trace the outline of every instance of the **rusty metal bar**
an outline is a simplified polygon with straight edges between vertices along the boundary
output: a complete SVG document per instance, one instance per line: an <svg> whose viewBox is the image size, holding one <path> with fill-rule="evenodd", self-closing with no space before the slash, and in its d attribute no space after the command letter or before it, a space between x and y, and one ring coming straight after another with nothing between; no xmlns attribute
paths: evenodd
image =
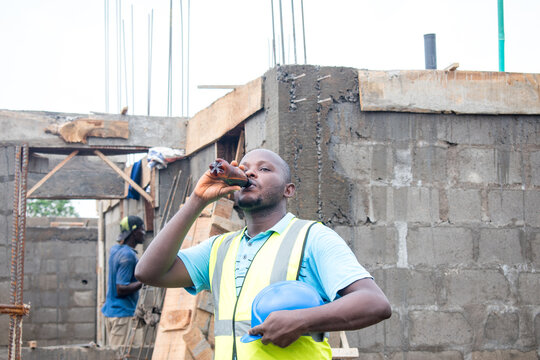
<svg viewBox="0 0 540 360"><path fill-rule="evenodd" d="M8 357L9 360L21 360L22 329L22 316L29 311L29 307L23 304L24 259L26 222L26 199L29 149L27 143L22 146L17 146L15 154L15 165L13 211L13 227L11 267L10 299L11 304L5 308L10 314L10 327ZM17 313L19 310L23 314Z"/></svg>
<svg viewBox="0 0 540 360"><path fill-rule="evenodd" d="M0 313L4 314L15 315L19 315L21 316L28 315L30 310L30 305L23 304L23 305L1 304L0 305Z"/></svg>

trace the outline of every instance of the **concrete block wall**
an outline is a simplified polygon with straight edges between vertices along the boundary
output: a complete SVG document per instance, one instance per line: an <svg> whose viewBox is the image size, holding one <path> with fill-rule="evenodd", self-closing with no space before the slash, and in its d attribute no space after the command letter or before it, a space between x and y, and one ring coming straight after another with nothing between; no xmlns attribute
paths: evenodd
<svg viewBox="0 0 540 360"><path fill-rule="evenodd" d="M279 152L291 165L293 179L297 185L297 196L289 205L290 210L302 217L321 220L341 234L387 295L392 304L393 316L388 320L371 328L349 333L349 342L368 358L404 359L409 358L479 359L498 358L527 359L537 358L540 345L540 223L539 151L540 116L500 116L371 112L360 111L356 69L306 66L284 66L265 73L265 124L256 116L246 123L246 138L251 139L250 128L265 133L265 140L254 134L250 148L262 146Z"/></svg>
<svg viewBox="0 0 540 360"><path fill-rule="evenodd" d="M49 227L49 220L59 220L52 218L27 218L25 258L24 302L31 304L31 313L23 322L23 343L30 340L36 340L39 346L84 343L95 341L96 323L96 257L97 223L95 219L83 220L88 225L84 227ZM61 219L65 221L76 221L73 219ZM82 219L76 219L79 223Z"/></svg>

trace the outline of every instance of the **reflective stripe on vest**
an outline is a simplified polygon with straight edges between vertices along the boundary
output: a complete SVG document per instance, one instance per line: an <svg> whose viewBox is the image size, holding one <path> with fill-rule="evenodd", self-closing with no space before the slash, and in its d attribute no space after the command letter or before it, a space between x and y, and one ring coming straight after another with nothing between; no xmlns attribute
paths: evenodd
<svg viewBox="0 0 540 360"><path fill-rule="evenodd" d="M215 308L214 324L215 342L215 359L232 359L235 352L238 360L251 359L331 359L331 351L327 341L322 339L322 334L315 334L301 337L287 348L283 349L272 344L263 345L260 340L245 344L239 340L251 327L251 305L255 297L264 287L278 281L289 280L296 280L303 256L304 246L308 232L314 222L294 218L281 234L274 232L265 242L258 251L248 269L238 297L236 295L235 272L238 249L245 230L225 234L217 238L212 245L209 273L211 281L211 290L213 295Z"/></svg>

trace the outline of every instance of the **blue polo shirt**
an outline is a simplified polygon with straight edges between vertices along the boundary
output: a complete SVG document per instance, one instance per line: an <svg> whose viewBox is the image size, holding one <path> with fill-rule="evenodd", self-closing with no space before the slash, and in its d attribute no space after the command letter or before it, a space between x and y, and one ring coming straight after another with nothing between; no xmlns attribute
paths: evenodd
<svg viewBox="0 0 540 360"><path fill-rule="evenodd" d="M108 264L109 265L108 288L106 297L106 301L102 308L102 313L107 317L129 317L134 315L139 295L137 291L124 297L118 297L116 289L116 285L127 285L138 280L134 276L134 272L137 262L136 251L128 245L117 245L112 246Z"/></svg>
<svg viewBox="0 0 540 360"><path fill-rule="evenodd" d="M325 302L333 301L340 296L336 293L357 280L365 278L371 278L371 276L357 260L355 255L345 242L336 232L320 223L316 223L311 229L306 240L305 251L299 274L299 280L307 283L317 290ZM184 263L195 286L185 289L193 295L203 290L210 290L209 267L211 247L217 236L214 236L193 247L179 251L178 256ZM235 274L236 278L237 294L243 283L246 272L257 251L274 232L281 234L295 216L288 212L280 221L267 231L250 237L244 233L238 249Z"/></svg>

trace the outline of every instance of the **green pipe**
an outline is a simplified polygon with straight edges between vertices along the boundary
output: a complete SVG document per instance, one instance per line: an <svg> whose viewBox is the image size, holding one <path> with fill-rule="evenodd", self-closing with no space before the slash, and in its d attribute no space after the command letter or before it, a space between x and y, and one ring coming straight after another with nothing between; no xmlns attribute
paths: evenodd
<svg viewBox="0 0 540 360"><path fill-rule="evenodd" d="M505 44L504 21L503 0L498 0L498 37L499 59L499 71L504 72L505 70L505 50L504 52Z"/></svg>

